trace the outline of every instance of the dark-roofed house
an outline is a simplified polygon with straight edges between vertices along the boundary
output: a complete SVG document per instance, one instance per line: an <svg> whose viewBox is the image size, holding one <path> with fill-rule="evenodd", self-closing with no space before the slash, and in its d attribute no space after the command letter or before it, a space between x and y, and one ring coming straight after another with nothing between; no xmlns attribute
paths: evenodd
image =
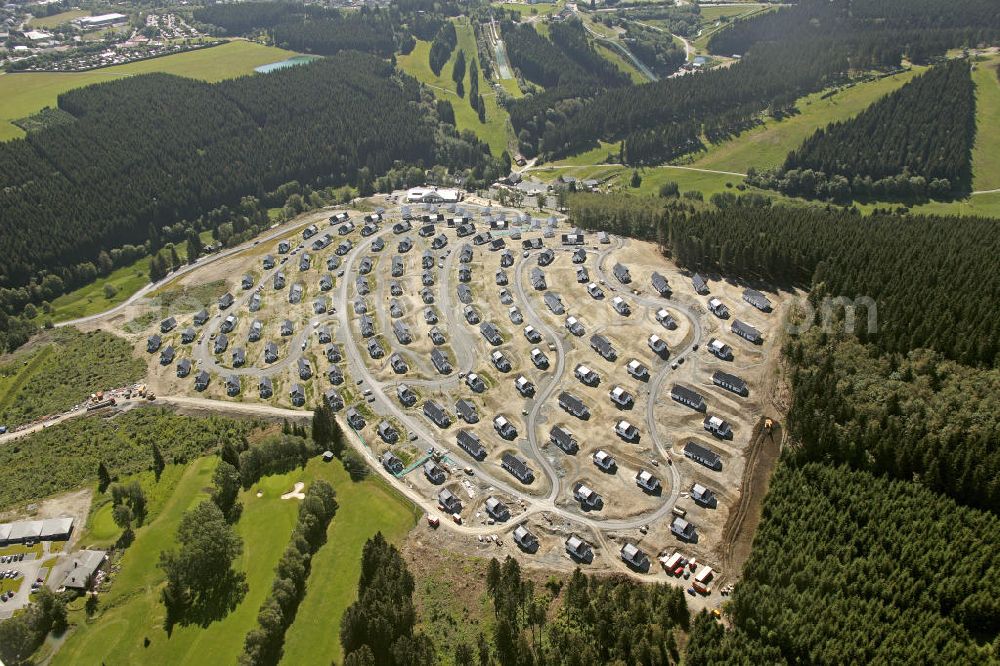
<svg viewBox="0 0 1000 666"><path fill-rule="evenodd" d="M431 349L430 357L436 369L440 374L447 375L451 373L453 369L449 359L446 353L438 348Z"/></svg>
<svg viewBox="0 0 1000 666"><path fill-rule="evenodd" d="M200 326L204 325L209 319L209 314L207 309L203 309L195 314L193 320L195 325Z"/></svg>
<svg viewBox="0 0 1000 666"><path fill-rule="evenodd" d="M166 348L161 351L159 360L160 364L166 366L173 362L175 355L175 351L173 347L168 345Z"/></svg>
<svg viewBox="0 0 1000 666"><path fill-rule="evenodd" d="M214 349L214 353L219 354L225 352L228 347L228 339L226 335L220 333L216 339Z"/></svg>
<svg viewBox="0 0 1000 666"><path fill-rule="evenodd" d="M366 424L365 420L358 410L354 407L348 409L345 416L348 423L354 430L360 430L364 428Z"/></svg>
<svg viewBox="0 0 1000 666"><path fill-rule="evenodd" d="M477 423L480 419L475 404L468 400L464 399L458 399L455 404L455 410L457 415L467 423L472 424Z"/></svg>
<svg viewBox="0 0 1000 666"><path fill-rule="evenodd" d="M739 377L731 374L720 371L715 371L712 377L713 383L732 392L745 397L748 393L748 387L745 381Z"/></svg>
<svg viewBox="0 0 1000 666"><path fill-rule="evenodd" d="M272 363L278 360L278 345L272 341L265 342L264 351L264 358L266 363Z"/></svg>
<svg viewBox="0 0 1000 666"><path fill-rule="evenodd" d="M447 237L442 233L434 237L431 243L432 249L439 249L443 248L448 245L448 241Z"/></svg>
<svg viewBox="0 0 1000 666"><path fill-rule="evenodd" d="M457 287L457 292L460 302L467 305L472 303L474 297L471 288L466 284L459 284Z"/></svg>
<svg viewBox="0 0 1000 666"><path fill-rule="evenodd" d="M446 478L445 472L436 464L432 461L428 461L423 464L423 471L425 476L432 484L439 485L445 482Z"/></svg>
<svg viewBox="0 0 1000 666"><path fill-rule="evenodd" d="M303 253L300 258L299 262L298 267L300 271L306 271L310 269L311 265L311 256L307 253Z"/></svg>
<svg viewBox="0 0 1000 666"><path fill-rule="evenodd" d="M718 471L722 470L722 460L718 453L694 441L688 441L684 447L683 452L686 457L711 469Z"/></svg>
<svg viewBox="0 0 1000 666"><path fill-rule="evenodd" d="M649 371L647 367L636 359L632 359L626 366L627 372L633 377L642 381L647 381L649 377Z"/></svg>
<svg viewBox="0 0 1000 666"><path fill-rule="evenodd" d="M304 356L297 359L298 376L303 380L309 380L312 376L312 370L310 362Z"/></svg>
<svg viewBox="0 0 1000 666"><path fill-rule="evenodd" d="M333 287L333 277L329 274L325 274L321 276L319 282L319 286L322 291L330 291Z"/></svg>
<svg viewBox="0 0 1000 666"><path fill-rule="evenodd" d="M760 291L748 288L743 291L743 299L754 307L763 312L771 312L772 308L772 305L768 298L762 293Z"/></svg>
<svg viewBox="0 0 1000 666"><path fill-rule="evenodd" d="M246 353L244 348L239 347L232 350L232 365L235 367L239 367L245 364L246 358Z"/></svg>
<svg viewBox="0 0 1000 666"><path fill-rule="evenodd" d="M260 310L262 303L262 298L260 292L255 292L251 297L248 303L248 308L250 312L255 312Z"/></svg>
<svg viewBox="0 0 1000 666"><path fill-rule="evenodd" d="M318 340L320 344L329 344L332 340L332 332L328 326L324 326L319 329L318 334Z"/></svg>
<svg viewBox="0 0 1000 666"><path fill-rule="evenodd" d="M399 437L399 435L395 428L386 420L381 420L377 427L377 431L380 437L387 443L391 444L397 441Z"/></svg>
<svg viewBox="0 0 1000 666"><path fill-rule="evenodd" d="M305 390L301 385L296 383L292 387L290 391L290 397L291 401L294 406L302 406L305 402Z"/></svg>
<svg viewBox="0 0 1000 666"><path fill-rule="evenodd" d="M707 283L705 279L697 273L695 273L692 278L692 285L696 292L701 295L709 294L709 288Z"/></svg>
<svg viewBox="0 0 1000 666"><path fill-rule="evenodd" d="M550 431L550 442L556 445L567 454L573 455L578 451L579 447L578 443L575 439L570 431L560 425L554 425Z"/></svg>
<svg viewBox="0 0 1000 666"><path fill-rule="evenodd" d="M344 376L342 372L339 368L335 366L331 366L327 371L327 376L328 380L331 384L338 385L342 384L344 381Z"/></svg>
<svg viewBox="0 0 1000 666"><path fill-rule="evenodd" d="M438 498L439 504L443 511L454 514L460 513L462 509L462 504L458 498L446 488L443 488L438 494Z"/></svg>
<svg viewBox="0 0 1000 666"><path fill-rule="evenodd" d="M359 319L359 329L362 336L366 338L373 336L375 333L375 324L371 317L367 315L362 315Z"/></svg>
<svg viewBox="0 0 1000 666"><path fill-rule="evenodd" d="M531 484L535 478L532 471L525 460L511 453L507 452L501 456L501 466L507 471L524 484Z"/></svg>
<svg viewBox="0 0 1000 666"><path fill-rule="evenodd" d="M263 269L268 270L273 269L275 265L275 258L272 254L267 254L263 259Z"/></svg>
<svg viewBox="0 0 1000 666"><path fill-rule="evenodd" d="M268 377L261 377L258 384L259 396L263 399L270 398L273 394L273 385L272 380Z"/></svg>
<svg viewBox="0 0 1000 666"><path fill-rule="evenodd" d="M423 413L440 428L447 428L451 423L451 417L447 412L440 404L433 400L426 400L423 406Z"/></svg>
<svg viewBox="0 0 1000 666"><path fill-rule="evenodd" d="M481 335L492 345L497 346L503 344L503 339L497 327L490 322L483 322L480 326Z"/></svg>
<svg viewBox="0 0 1000 666"><path fill-rule="evenodd" d="M480 461L486 457L486 451L481 442L481 440L477 434L468 430L460 430L456 436L457 444L473 458Z"/></svg>
<svg viewBox="0 0 1000 666"><path fill-rule="evenodd" d="M405 345L409 344L412 340L412 336L408 327L402 320L396 319L398 320L393 321L392 326L393 332L400 344Z"/></svg>
<svg viewBox="0 0 1000 666"><path fill-rule="evenodd" d="M232 374L227 377L226 384L225 382L227 395L231 396L235 396L239 394L241 390L241 382L239 376Z"/></svg>
<svg viewBox="0 0 1000 666"><path fill-rule="evenodd" d="M241 286L243 290L247 290L251 289L254 285L254 279L253 275L249 274L244 274L241 280Z"/></svg>
<svg viewBox="0 0 1000 666"><path fill-rule="evenodd" d="M377 338L371 338L366 342L367 351L372 359L377 359L383 357L386 352Z"/></svg>
<svg viewBox="0 0 1000 666"><path fill-rule="evenodd" d="M533 267L530 272L530 280L533 288L537 290L543 290L547 288L544 272L539 267Z"/></svg>
<svg viewBox="0 0 1000 666"><path fill-rule="evenodd" d="M192 368L192 364L190 359L184 358L186 359L182 359L177 363L176 372L177 377L181 378L185 377L189 375Z"/></svg>
<svg viewBox="0 0 1000 666"><path fill-rule="evenodd" d="M663 297L670 297L671 291L667 278L659 273L654 271L651 277L651 283L653 288Z"/></svg>
<svg viewBox="0 0 1000 666"><path fill-rule="evenodd" d="M204 370L200 370L195 377L194 385L197 391L204 391L208 386L210 382L210 376L208 372Z"/></svg>
<svg viewBox="0 0 1000 666"><path fill-rule="evenodd" d="M167 333L174 329L177 325L176 318L171 316L161 321L160 326L160 333Z"/></svg>
<svg viewBox="0 0 1000 666"><path fill-rule="evenodd" d="M545 249L537 255L537 261L539 266L547 266L553 262L555 258L555 253L550 249Z"/></svg>
<svg viewBox="0 0 1000 666"><path fill-rule="evenodd" d="M555 292L548 291L544 294L543 299L547 307L556 315L561 315L565 313L565 308L562 302L560 295Z"/></svg>
<svg viewBox="0 0 1000 666"><path fill-rule="evenodd" d="M598 352L601 356L607 360L612 361L617 357L617 352L609 340L603 336L598 334L591 335L590 344L591 348Z"/></svg>
<svg viewBox="0 0 1000 666"><path fill-rule="evenodd" d="M538 539L532 534L522 525L520 525L513 531L512 536L515 542L521 549L527 552L533 552L537 551L539 544Z"/></svg>
<svg viewBox="0 0 1000 666"><path fill-rule="evenodd" d="M707 347L710 352L721 360L731 361L733 357L732 347L715 338L711 338L708 343Z"/></svg>
<svg viewBox="0 0 1000 666"><path fill-rule="evenodd" d="M576 272L576 279L578 283L589 283L589 273L585 267L579 267Z"/></svg>
<svg viewBox="0 0 1000 666"><path fill-rule="evenodd" d="M495 497L491 496L487 498L484 506L487 513L495 520L499 522L504 522L510 518L510 513L508 507Z"/></svg>
<svg viewBox="0 0 1000 666"><path fill-rule="evenodd" d="M292 321L288 319L284 319L280 326L280 336L291 336L294 332L294 325Z"/></svg>
<svg viewBox="0 0 1000 666"><path fill-rule="evenodd" d="M671 398L676 401L686 405L697 411L705 411L706 404L702 395L682 385L675 384L671 390Z"/></svg>
<svg viewBox="0 0 1000 666"><path fill-rule="evenodd" d="M494 429L501 438L508 440L513 440L517 435L517 431L513 424L502 414L494 417L493 422Z"/></svg>
<svg viewBox="0 0 1000 666"><path fill-rule="evenodd" d="M218 305L220 309L224 310L232 306L235 301L234 297L231 293L227 292L222 296L218 299Z"/></svg>
<svg viewBox="0 0 1000 666"><path fill-rule="evenodd" d="M627 284L631 282L631 276L628 268L623 263L616 263L613 268L613 272L616 278L623 284Z"/></svg>
<svg viewBox="0 0 1000 666"><path fill-rule="evenodd" d="M761 333L754 327L738 319L734 319L731 325L731 331L734 333L755 344L761 344L763 340Z"/></svg>
<svg viewBox="0 0 1000 666"><path fill-rule="evenodd" d="M148 353L154 353L159 350L162 343L162 338L157 334L152 334L147 339L147 346L146 348Z"/></svg>
<svg viewBox="0 0 1000 666"><path fill-rule="evenodd" d="M296 283L292 285L289 293L288 300L290 304L297 304L301 301L303 293L303 287L301 283Z"/></svg>
<svg viewBox="0 0 1000 666"><path fill-rule="evenodd" d="M193 327L189 327L181 332L181 344L190 344L195 340L196 336L196 332Z"/></svg>
<svg viewBox="0 0 1000 666"><path fill-rule="evenodd" d="M389 361L391 369L397 374L402 374L408 372L408 366L404 360L399 354L394 352L394 353L390 355Z"/></svg>
<svg viewBox="0 0 1000 666"><path fill-rule="evenodd" d="M603 499L599 494L584 483L578 482L573 486L573 495L576 500L580 502L585 509L591 509L600 507L603 503Z"/></svg>
<svg viewBox="0 0 1000 666"><path fill-rule="evenodd" d="M284 288L286 284L286 278L283 272L279 271L273 277L272 283L275 290L279 290Z"/></svg>
<svg viewBox="0 0 1000 666"><path fill-rule="evenodd" d="M262 338L263 324L259 319L254 319L251 323L248 333L248 341L252 342L258 341Z"/></svg>
<svg viewBox="0 0 1000 666"><path fill-rule="evenodd" d="M397 475L403 471L404 467L403 462L390 451L386 451L381 458L381 463L386 470L393 475Z"/></svg>
<svg viewBox="0 0 1000 666"><path fill-rule="evenodd" d="M590 411L580 398L568 392L564 391L559 394L558 400L559 406L572 415L583 420L590 418Z"/></svg>

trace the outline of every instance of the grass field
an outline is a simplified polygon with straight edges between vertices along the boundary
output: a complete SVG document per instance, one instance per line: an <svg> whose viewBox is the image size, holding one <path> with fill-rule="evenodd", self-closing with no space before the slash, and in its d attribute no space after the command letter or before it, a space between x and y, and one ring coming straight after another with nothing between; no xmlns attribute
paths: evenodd
<svg viewBox="0 0 1000 666"><path fill-rule="evenodd" d="M340 507L330 527L328 542L314 556L306 595L300 607L294 625L287 631L283 664L290 666L341 662L339 627L343 613L356 596L357 581L360 575L360 553L366 540L380 530L389 542L400 543L419 517L416 509L379 479L373 478L360 483L352 483L340 465L336 463L325 467L330 474L328 478L336 489Z"/></svg>
<svg viewBox="0 0 1000 666"><path fill-rule="evenodd" d="M218 458L200 458L175 475L161 479L160 485L174 490L150 524L140 529L109 592L102 595L100 613L88 622L82 611L71 612L70 621L76 626L52 664L124 664L141 663L188 664L235 663L247 632L255 626L258 609L269 593L276 564L287 544L297 517L298 502L278 498L298 481L328 480L337 491L340 508L329 529L328 541L314 557L308 590L286 642L286 662L297 664L329 664L334 657L339 658L339 619L353 599L360 569L360 551L366 539L380 529L390 540L399 541L415 522L412 506L374 478L354 485L339 463L326 464L315 458L305 469L265 478L240 497L245 507L237 528L244 541L244 552L236 566L246 573L249 591L237 608L224 618L205 627L176 627L169 638L162 628L164 612L158 596L164 577L156 565L160 551L171 548L182 513L205 498Z"/></svg>
<svg viewBox="0 0 1000 666"><path fill-rule="evenodd" d="M536 15L543 16L558 13L564 6L564 2L528 4L525 2L520 3L500 3L499 6L505 10L516 12L521 15Z"/></svg>
<svg viewBox="0 0 1000 666"><path fill-rule="evenodd" d="M53 312L49 315L40 311L35 320L40 326L47 318L55 323L72 320L102 312L124 302L149 282L149 271L150 257L146 256L139 259L129 265L117 269L105 277L58 297L52 301ZM105 296L104 287L107 283L115 286L116 292L110 299ZM211 231L203 231L200 235L204 245L213 242ZM181 243L175 246L181 259L186 259L186 243Z"/></svg>
<svg viewBox="0 0 1000 666"><path fill-rule="evenodd" d="M295 53L280 49L243 41L234 41L216 47L79 73L25 73L0 75L0 140L23 136L23 131L12 125L10 121L29 116L47 106L55 106L58 95L73 88L120 78L130 75L153 72L165 72L212 82L251 73L255 67L287 58Z"/></svg>
<svg viewBox="0 0 1000 666"><path fill-rule="evenodd" d="M1000 121L1000 81L997 76L1000 65L1000 58L995 57L990 61L978 63L973 78L977 88L976 100L977 126L977 133L972 156L973 170L973 190L990 190L1000 188Z"/></svg>
<svg viewBox="0 0 1000 666"><path fill-rule="evenodd" d="M454 109L457 128L461 130L469 129L475 132L480 138L488 143L495 156L507 149L510 133L507 113L497 106L495 94L483 77L480 67L479 89L486 105L486 123L480 123L476 113L469 104L467 83L464 98L457 95L456 86L451 77L452 68L459 49L464 50L467 63L477 54L475 37L471 25L466 21L456 22L458 45L439 75L435 75L429 64L430 42L417 40L415 48L408 54L396 56L400 68L428 86L437 98L450 101Z"/></svg>
<svg viewBox="0 0 1000 666"><path fill-rule="evenodd" d="M646 83L647 79L631 62L626 59L617 51L604 43L594 40L592 43L599 54L613 64L621 71L627 74L633 83L638 84Z"/></svg>
<svg viewBox="0 0 1000 666"><path fill-rule="evenodd" d="M34 29L50 29L69 22L74 19L90 15L90 12L83 10L71 10L41 18L32 18L29 25Z"/></svg>
<svg viewBox="0 0 1000 666"><path fill-rule="evenodd" d="M796 148L815 131L831 122L848 119L858 114L879 98L896 90L924 69L920 68L875 81L859 84L843 90L825 99L821 99L823 93L815 93L797 101L798 114L780 121L768 120L762 125L743 133L731 140L710 146L707 152L695 156L692 166L703 168L745 173L749 167L768 168L780 165L790 151Z"/></svg>

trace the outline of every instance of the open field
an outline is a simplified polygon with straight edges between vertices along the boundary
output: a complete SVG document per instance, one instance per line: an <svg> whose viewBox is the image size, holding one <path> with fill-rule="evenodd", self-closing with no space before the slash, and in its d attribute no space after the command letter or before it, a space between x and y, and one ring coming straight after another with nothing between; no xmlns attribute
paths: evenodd
<svg viewBox="0 0 1000 666"><path fill-rule="evenodd" d="M47 106L55 106L59 94L74 88L142 73L163 72L213 82L251 73L256 66L285 59L296 53L245 41L235 41L215 47L79 73L34 73L0 74L0 141L21 136L24 132L9 122L28 116Z"/></svg>
<svg viewBox="0 0 1000 666"><path fill-rule="evenodd" d="M860 83L840 91L824 99L825 92L815 93L798 100L796 104L799 113L791 117L778 121L768 118L765 123L739 135L733 139L709 147L706 153L696 155L691 165L696 167L738 172L745 172L752 166L761 169L779 166L787 155L818 129L832 122L846 120L855 116L881 97L894 91L926 68L915 68L910 71L877 80L872 82Z"/></svg>
<svg viewBox="0 0 1000 666"><path fill-rule="evenodd" d="M977 87L976 98L977 132L972 155L973 171L973 190L981 191L1000 188L1000 115L1000 82L997 77L1000 66L1000 56L987 61L978 63L972 77Z"/></svg>
<svg viewBox="0 0 1000 666"><path fill-rule="evenodd" d="M564 6L565 2L545 3L543 2L529 5L527 2L508 3L499 3L499 6L505 10L516 12L522 16L527 15L536 15L543 16L558 13Z"/></svg>
<svg viewBox="0 0 1000 666"><path fill-rule="evenodd" d="M633 83L638 84L646 83L647 79L631 62L626 59L616 50L599 41L594 41L593 44L598 53L617 67L621 71L627 74Z"/></svg>
<svg viewBox="0 0 1000 666"><path fill-rule="evenodd" d="M49 16L40 18L32 18L29 25L34 29L51 29L69 22L77 18L92 15L88 11L76 9L77 10L70 10Z"/></svg>
<svg viewBox="0 0 1000 666"><path fill-rule="evenodd" d="M467 64L474 57L478 59L475 38L471 25L467 21L456 22L458 43L449 60L442 69L440 75L435 75L429 64L430 42L417 40L416 45L409 54L396 56L399 68L428 86L436 97L451 102L454 110L457 130L471 130L488 143L494 155L498 155L508 147L509 124L506 112L497 106L495 93L479 71L479 89L486 105L486 123L480 123L476 113L468 103L468 75L466 73L465 94L462 98L457 95L456 86L451 77L454 62L460 49L465 51Z"/></svg>
<svg viewBox="0 0 1000 666"><path fill-rule="evenodd" d="M313 461L307 471L322 464L325 478L334 486L340 507L328 530L328 542L314 555L306 595L299 608L295 622L286 634L283 663L292 666L341 662L341 650L338 628L344 611L356 598L361 561L361 551L367 539L380 530L389 542L400 544L420 514L411 504L378 478L371 478L359 483L351 482L338 462L327 465Z"/></svg>

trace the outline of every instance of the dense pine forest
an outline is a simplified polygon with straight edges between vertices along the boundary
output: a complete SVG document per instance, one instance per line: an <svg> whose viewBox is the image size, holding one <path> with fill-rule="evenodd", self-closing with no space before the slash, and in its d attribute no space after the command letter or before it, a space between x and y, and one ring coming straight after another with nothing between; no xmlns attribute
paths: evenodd
<svg viewBox="0 0 1000 666"><path fill-rule="evenodd" d="M968 193L971 189L971 152L976 130L975 107L975 88L971 78L968 60L958 59L933 68L872 105L853 119L828 125L805 140L799 148L789 154L782 168L774 173L748 174L748 182L759 186L776 189L788 194L845 201L854 198L942 198Z"/></svg>
<svg viewBox="0 0 1000 666"><path fill-rule="evenodd" d="M512 104L511 119L525 154L559 157L596 146L597 139L628 139L631 135L672 125L696 122L713 142L759 123L763 113L779 116L788 112L798 97L870 71L898 69L903 59L922 64L952 48L988 41L1000 34L1000 16L991 0L961 0L952 4L930 0L913 3L906 0L834 0L806 0L798 5L759 15L716 33L709 44L712 53L743 55L739 63L696 76L662 80L632 88L629 95L595 91L594 87L560 85ZM663 145L660 161L676 155L676 147ZM644 162L654 156L651 150L642 151ZM680 134L679 140L686 143L689 137Z"/></svg>
<svg viewBox="0 0 1000 666"><path fill-rule="evenodd" d="M577 20L563 24L554 24L551 30L551 40L540 35L532 25L506 22L502 25L503 36L512 65L517 68L525 79L545 87L584 85L625 85L629 80L609 62L594 51L587 42L582 25Z"/></svg>
<svg viewBox="0 0 1000 666"><path fill-rule="evenodd" d="M968 509L912 483L879 479L867 473L811 463L800 468L782 464L773 476L749 562L726 610L733 629L726 630L707 614L694 619L686 662L692 666L723 664L897 664L916 663L971 664L997 663L1000 625L1000 520L996 515Z"/></svg>

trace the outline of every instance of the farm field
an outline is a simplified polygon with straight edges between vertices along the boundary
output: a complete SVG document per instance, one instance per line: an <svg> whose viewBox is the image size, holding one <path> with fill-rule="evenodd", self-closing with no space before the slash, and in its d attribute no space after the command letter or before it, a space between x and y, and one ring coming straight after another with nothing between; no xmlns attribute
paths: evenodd
<svg viewBox="0 0 1000 666"><path fill-rule="evenodd" d="M475 38L471 25L466 22L456 22L458 43L449 60L442 69L440 75L435 75L429 64L430 42L417 40L416 45L409 54L396 56L400 68L428 86L437 98L452 102L458 130L471 130L489 144L492 152L496 155L507 149L508 142L509 124L506 112L498 107L495 94L480 72L479 89L486 105L486 123L480 123L476 113L469 104L467 83L465 96L461 97L457 95L455 84L451 77L452 68L459 49L464 50L468 64L477 53Z"/></svg>
<svg viewBox="0 0 1000 666"><path fill-rule="evenodd" d="M298 481L328 480L336 489L341 507L329 530L329 541L315 556L308 594L299 611L296 624L288 631L290 663L327 663L335 647L339 650L338 620L353 598L360 569L360 549L369 536L380 529L390 540L400 540L415 522L410 507L375 479L353 484L338 462L327 464L316 458L304 469L265 478L240 495L245 509L236 527L245 544L237 566L248 575L249 592L232 613L208 626L177 626L168 637L161 628L164 613L158 594L164 577L156 565L160 551L170 548L182 514L205 498L217 457L200 458L184 469L158 517L138 532L137 538L126 554L110 592L102 597L101 611L88 623L81 612L71 613L71 622L78 624L54 659L53 664L86 663L126 664L142 662L180 664L234 663L242 650L244 637L256 624L257 610L269 593L274 569L297 519L298 501L279 499ZM322 651L316 651L316 638L322 634L331 642ZM297 633L311 644L298 647L292 641ZM314 623L304 630L297 623Z"/></svg>
<svg viewBox="0 0 1000 666"><path fill-rule="evenodd" d="M296 55L294 52L244 41L234 41L216 47L79 73L25 73L0 75L0 141L23 136L24 132L10 122L28 116L48 106L55 106L59 94L74 88L142 73L163 72L213 82L251 73L255 67Z"/></svg>

